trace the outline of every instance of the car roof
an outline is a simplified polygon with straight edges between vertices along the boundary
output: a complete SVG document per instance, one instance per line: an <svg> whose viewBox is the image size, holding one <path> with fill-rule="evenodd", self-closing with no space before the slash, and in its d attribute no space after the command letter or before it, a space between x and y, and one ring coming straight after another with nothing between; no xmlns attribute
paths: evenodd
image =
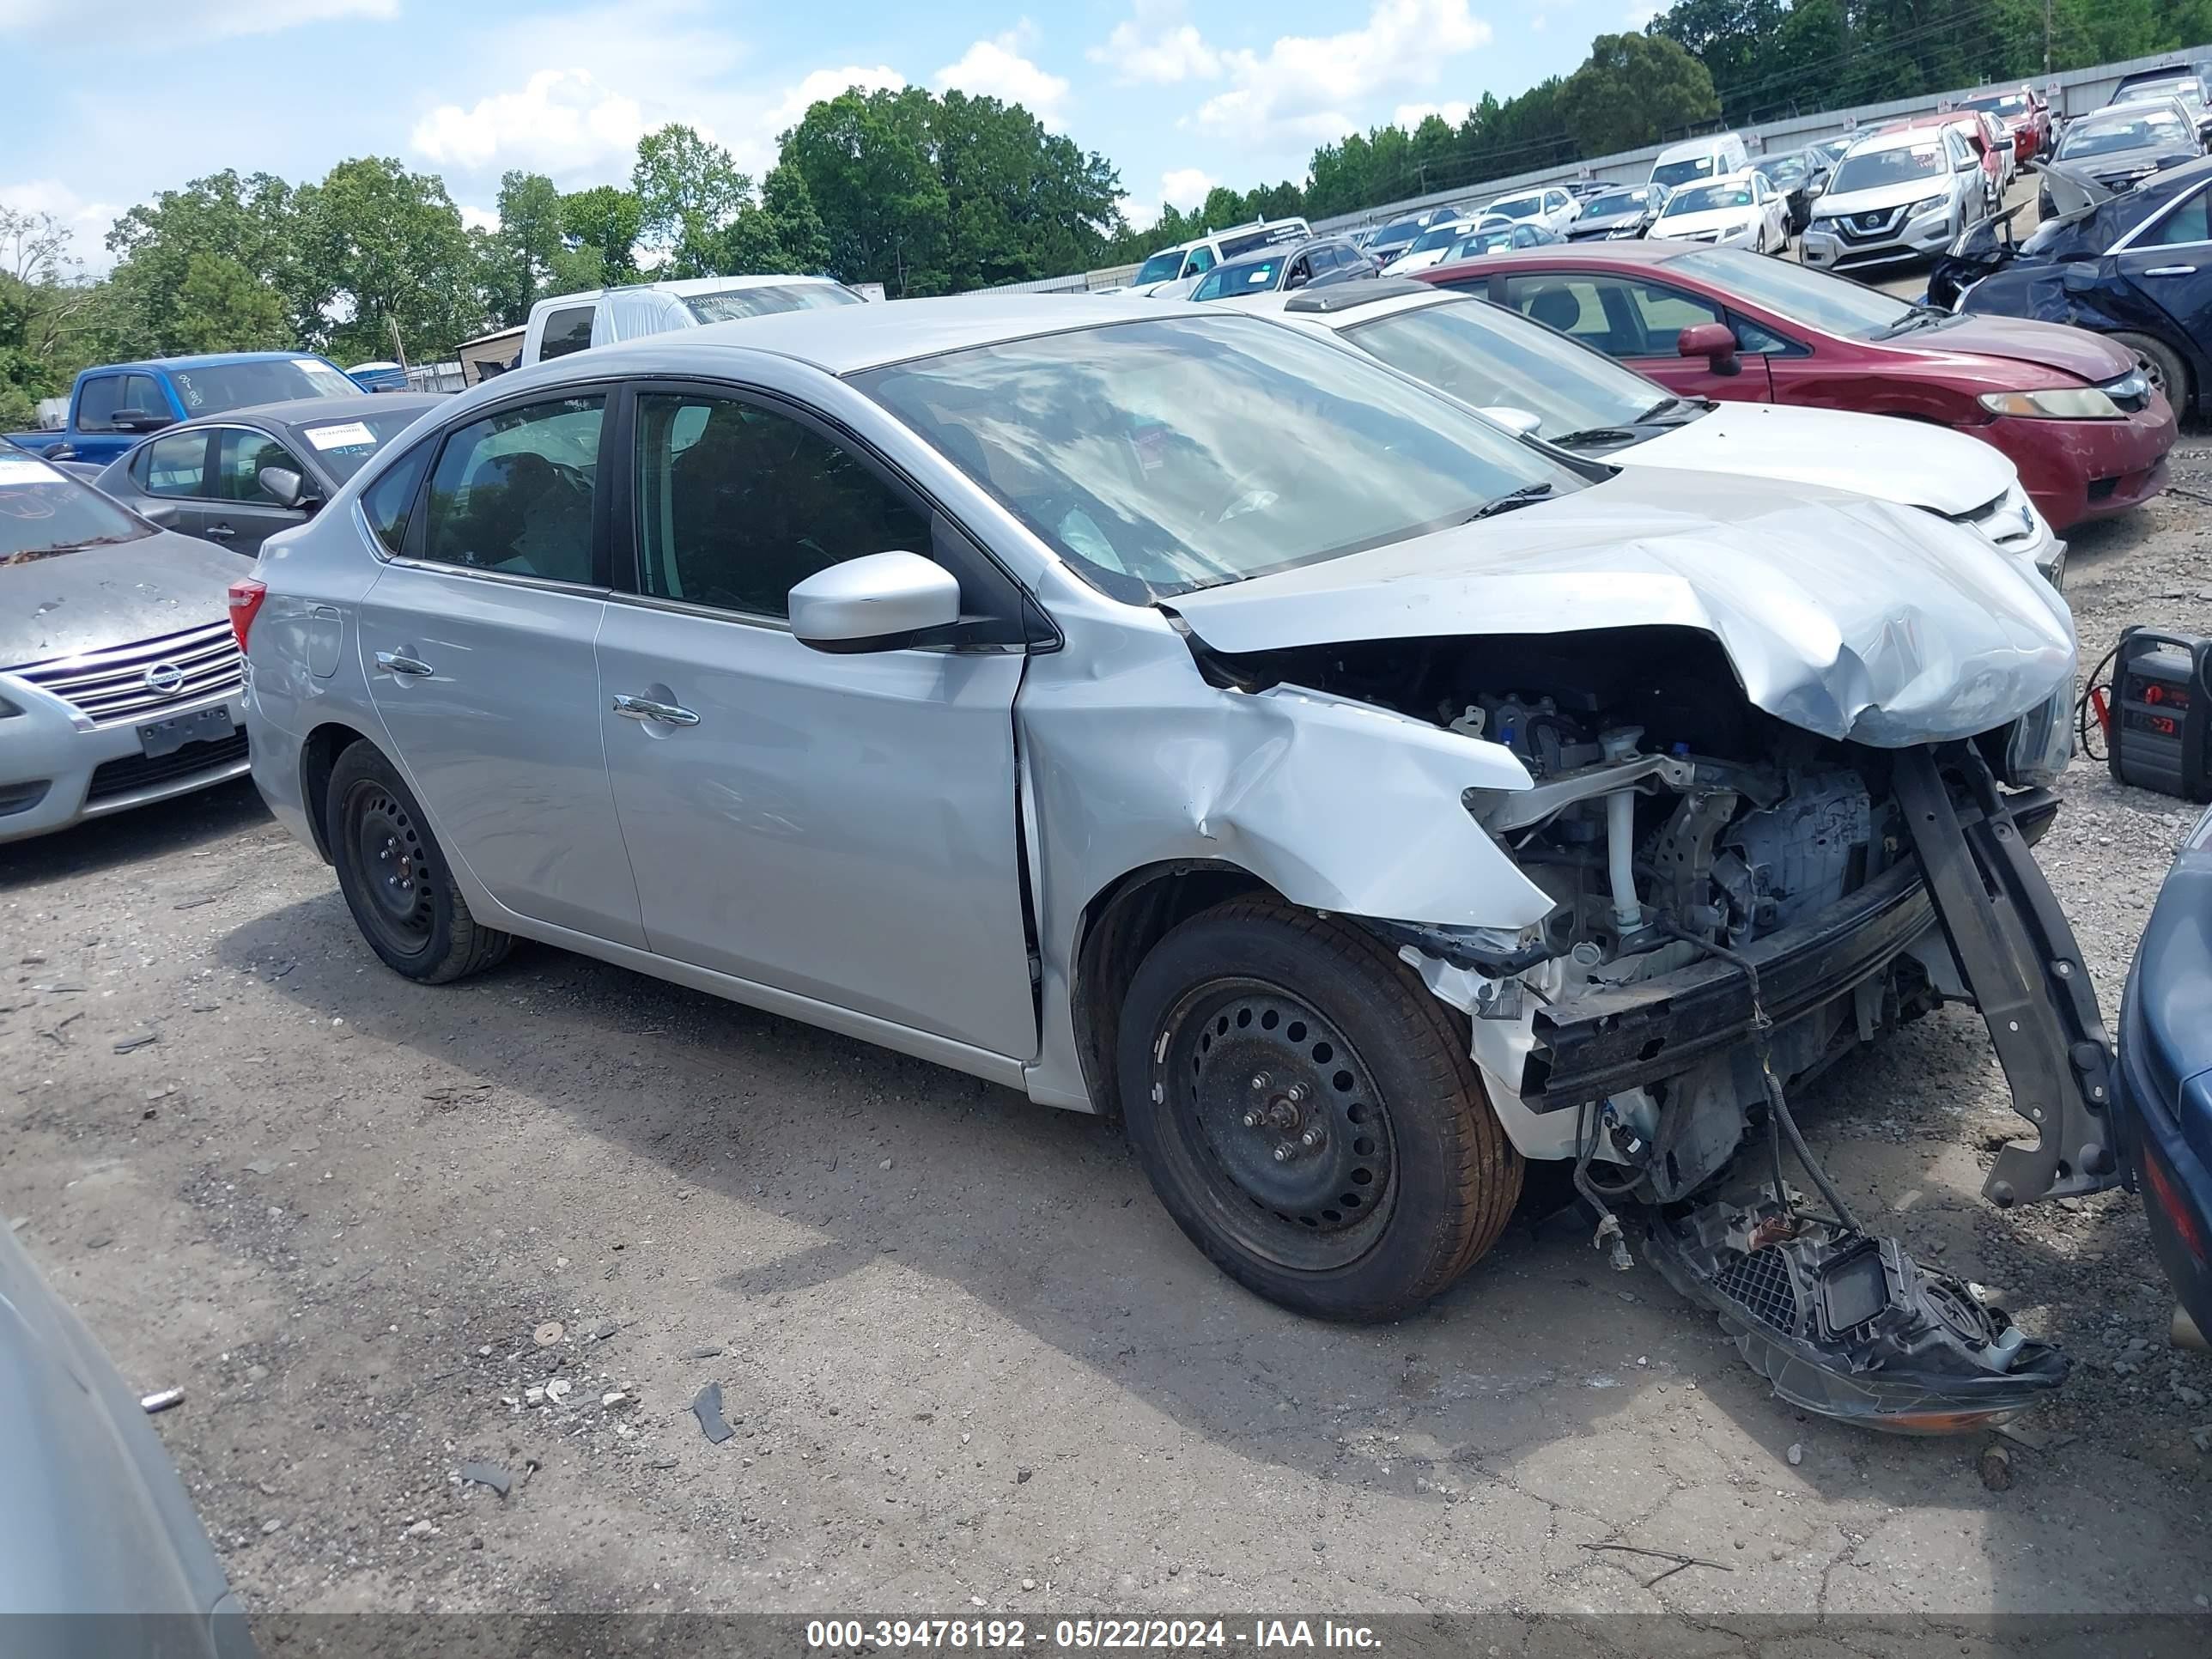
<svg viewBox="0 0 2212 1659"><path fill-rule="evenodd" d="M1479 296L1409 279L1384 276L1370 282L1340 283L1296 292L1233 296L1224 303L1257 315L1285 318L1303 324L1340 330L1358 323L1449 302L1483 303Z"/></svg>
<svg viewBox="0 0 2212 1659"><path fill-rule="evenodd" d="M329 362L319 354L303 351L252 351L245 352L200 354L137 360L92 366L99 369L157 369L173 370L264 362L304 361L324 366Z"/></svg>
<svg viewBox="0 0 2212 1659"><path fill-rule="evenodd" d="M451 393L398 392L372 393L364 392L355 395L284 400L208 413L161 429L164 434L184 428L248 422L291 427L359 418L369 415L397 412L418 414L450 400Z"/></svg>
<svg viewBox="0 0 2212 1659"><path fill-rule="evenodd" d="M1674 158L1709 155L1728 146L1732 140L1741 143L1740 135L1733 131L1700 136L1676 143L1662 149L1655 159L1655 167Z"/></svg>
<svg viewBox="0 0 2212 1659"><path fill-rule="evenodd" d="M1851 144L1846 155L1883 153L1892 150L1911 148L1916 139L1925 142L1925 134L1942 123L1929 122L1924 125L1901 125L1887 127L1862 137Z"/></svg>
<svg viewBox="0 0 2212 1659"><path fill-rule="evenodd" d="M771 286L801 284L842 286L832 277L802 273L768 273L673 279L588 289L540 299L532 305L532 313L580 307L624 293L659 293L682 298Z"/></svg>

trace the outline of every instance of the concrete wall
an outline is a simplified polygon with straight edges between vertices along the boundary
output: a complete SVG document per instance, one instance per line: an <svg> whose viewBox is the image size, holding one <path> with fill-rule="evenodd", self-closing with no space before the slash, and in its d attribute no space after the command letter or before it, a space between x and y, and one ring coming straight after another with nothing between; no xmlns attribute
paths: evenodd
<svg viewBox="0 0 2212 1659"><path fill-rule="evenodd" d="M1504 177L1484 183L1410 198L1313 222L1316 232L1358 229L1438 205L1478 204L1520 189L1586 176L1639 181L1647 177L1662 144ZM1778 154L1841 136L1852 129L1869 130L1893 118L1933 111L1945 98L1960 98L1984 88L1971 86L1952 91L1793 117L1741 130L1753 154ZM2060 90L2052 100L2054 112L2063 118L2100 107L2108 100L2122 76L2169 62L2212 60L2212 44L2185 51L2033 77L2039 89L2055 82ZM1133 264L1008 285L995 292L1081 292L1125 284L1138 268Z"/></svg>

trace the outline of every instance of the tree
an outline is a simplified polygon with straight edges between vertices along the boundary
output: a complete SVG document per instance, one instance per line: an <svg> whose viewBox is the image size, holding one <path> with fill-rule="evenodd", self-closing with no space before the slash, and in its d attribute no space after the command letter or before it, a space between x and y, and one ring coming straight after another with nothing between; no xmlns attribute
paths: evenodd
<svg viewBox="0 0 2212 1659"><path fill-rule="evenodd" d="M193 306L216 295L234 304L235 283L246 280L273 295L292 340L319 323L325 296L307 276L297 237L295 191L283 179L263 173L242 176L225 169L131 208L114 223L105 241L118 260L112 277L122 317L122 349L129 355L160 356L203 349L221 333L216 319L196 313ZM194 260L205 262L199 283L186 291ZM254 301L255 313L266 317L266 302Z"/></svg>
<svg viewBox="0 0 2212 1659"><path fill-rule="evenodd" d="M649 244L667 251L666 274L675 278L713 274L723 234L751 200L751 181L738 169L729 152L685 125L676 123L644 136L640 142L630 186L640 208L640 233Z"/></svg>
<svg viewBox="0 0 2212 1659"><path fill-rule="evenodd" d="M780 163L802 178L828 231L831 269L846 281L881 281L893 297L945 291L949 283L939 264L950 218L950 201L925 146L927 91L910 88L897 92L850 89L832 100L817 102L781 140Z"/></svg>
<svg viewBox="0 0 2212 1659"><path fill-rule="evenodd" d="M602 185L568 193L560 199L564 251L555 258L547 292L557 294L634 281L639 274L635 255L644 210L635 193L617 186Z"/></svg>
<svg viewBox="0 0 2212 1659"><path fill-rule="evenodd" d="M118 311L112 285L88 282L73 252L73 234L51 214L17 211L0 203L0 428L20 428L33 422L38 401L64 392L76 369L94 360Z"/></svg>
<svg viewBox="0 0 2212 1659"><path fill-rule="evenodd" d="M302 186L295 198L306 292L322 296L316 319L301 337L342 357L383 358L391 353L395 325L410 360L434 361L481 329L485 319L476 283L477 261L458 210L437 177L408 172L393 158L361 158L335 166L319 185Z"/></svg>
<svg viewBox="0 0 2212 1659"><path fill-rule="evenodd" d="M501 327L523 322L535 300L544 291L560 257L567 252L563 198L549 177L512 169L503 174L496 204L501 224L483 246L483 296L492 321Z"/></svg>
<svg viewBox="0 0 2212 1659"><path fill-rule="evenodd" d="M1557 95L1559 112L1587 155L1602 155L1678 137L1718 118L1722 108L1706 66L1671 38L1620 33L1595 38L1589 58L1562 84Z"/></svg>
<svg viewBox="0 0 2212 1659"><path fill-rule="evenodd" d="M174 341L178 350L188 353L291 349L294 334L281 295L233 257L214 252L191 254L178 297L179 302Z"/></svg>
<svg viewBox="0 0 2212 1659"><path fill-rule="evenodd" d="M801 274L821 274L830 270L831 256L827 231L802 175L797 170L779 165L769 172L762 186L762 207L774 230L781 270Z"/></svg>

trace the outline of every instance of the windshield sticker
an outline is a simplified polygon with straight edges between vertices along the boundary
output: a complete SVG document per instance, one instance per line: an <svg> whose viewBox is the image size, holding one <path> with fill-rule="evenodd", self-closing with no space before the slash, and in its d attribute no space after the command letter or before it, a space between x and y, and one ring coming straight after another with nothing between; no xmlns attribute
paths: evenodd
<svg viewBox="0 0 2212 1659"><path fill-rule="evenodd" d="M326 452L337 448L363 446L374 447L378 440L364 422L356 421L307 428L306 434L311 445L319 451Z"/></svg>
<svg viewBox="0 0 2212 1659"><path fill-rule="evenodd" d="M0 455L0 486L56 483L63 482L63 475L45 462L33 457Z"/></svg>
<svg viewBox="0 0 2212 1659"><path fill-rule="evenodd" d="M311 373L323 371L326 366L319 360L301 357L291 360L292 366Z"/></svg>

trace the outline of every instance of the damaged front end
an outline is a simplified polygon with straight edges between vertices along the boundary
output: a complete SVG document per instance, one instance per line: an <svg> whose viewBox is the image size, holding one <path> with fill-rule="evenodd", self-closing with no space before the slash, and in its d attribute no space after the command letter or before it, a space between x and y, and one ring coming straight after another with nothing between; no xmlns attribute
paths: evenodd
<svg viewBox="0 0 2212 1659"><path fill-rule="evenodd" d="M1899 1432L1956 1431L2019 1411L2062 1382L2067 1363L1957 1279L1916 1261L1898 1241L1868 1231L1835 1190L1791 1117L1788 1094L1856 1048L1952 1000L1979 1008L2031 1137L2002 1152L1984 1190L2000 1206L2100 1189L2117 1178L2108 1123L2110 1050L2079 950L2028 848L2051 825L2068 742L2063 683L2033 708L1974 737L1890 746L1818 736L1747 705L1711 639L1646 629L1579 639L1435 641L1210 661L1213 671L1388 704L1519 758L1530 786L1468 789L1466 808L1552 907L1539 924L1512 929L1366 918L1442 998L1469 1015L1474 1053L1502 1121L1525 1156L1568 1160L1622 1267L1640 1249L1683 1294L1711 1309L1777 1392L1805 1409Z"/></svg>

